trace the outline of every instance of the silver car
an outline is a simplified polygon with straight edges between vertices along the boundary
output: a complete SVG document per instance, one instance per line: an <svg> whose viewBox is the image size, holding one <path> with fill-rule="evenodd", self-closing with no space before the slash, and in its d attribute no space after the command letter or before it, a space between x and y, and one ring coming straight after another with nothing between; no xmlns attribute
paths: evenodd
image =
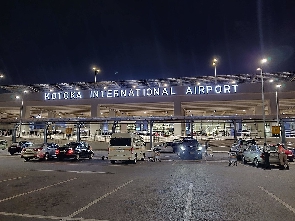
<svg viewBox="0 0 295 221"><path fill-rule="evenodd" d="M252 163L257 167L261 166L260 165L265 163L264 158L263 147L261 146L255 145L251 145L243 152L243 156L242 160L244 164L247 164L248 162ZM278 153L276 148L272 146L269 146L270 150L270 154L269 161L270 164L274 164L279 165L280 161L279 160Z"/></svg>
<svg viewBox="0 0 295 221"><path fill-rule="evenodd" d="M260 164L264 164L263 153L263 148L262 146L254 145L250 145L245 151L244 149L243 156L242 160L244 164L249 163L247 162L253 163L257 168Z"/></svg>

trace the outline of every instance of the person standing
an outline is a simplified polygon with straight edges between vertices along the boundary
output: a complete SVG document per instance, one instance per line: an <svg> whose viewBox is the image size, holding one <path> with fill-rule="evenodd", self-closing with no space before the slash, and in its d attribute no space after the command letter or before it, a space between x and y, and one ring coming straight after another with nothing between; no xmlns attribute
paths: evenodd
<svg viewBox="0 0 295 221"><path fill-rule="evenodd" d="M271 169L269 160L270 154L270 150L269 146L265 145L267 144L265 142L264 145L263 150L265 163L264 167L265 166L264 168L265 170L268 169L270 170Z"/></svg>
<svg viewBox="0 0 295 221"><path fill-rule="evenodd" d="M285 152L285 150L283 144L279 144L278 147L278 152L280 163L280 170L285 170L283 169L289 170L289 164L288 166L287 156Z"/></svg>

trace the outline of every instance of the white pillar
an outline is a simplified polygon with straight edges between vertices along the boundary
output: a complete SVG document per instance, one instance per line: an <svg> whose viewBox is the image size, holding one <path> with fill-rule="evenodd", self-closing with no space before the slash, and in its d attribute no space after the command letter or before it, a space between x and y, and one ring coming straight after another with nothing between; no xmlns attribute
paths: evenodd
<svg viewBox="0 0 295 221"><path fill-rule="evenodd" d="M185 123L174 123L174 135L177 136L182 136L185 131L184 132L185 128ZM175 100L177 101L174 101L174 116L184 116L184 111L182 107L181 106L181 102L179 100Z"/></svg>
<svg viewBox="0 0 295 221"><path fill-rule="evenodd" d="M90 135L94 137L100 133L101 125L98 123L91 123L90 126ZM92 104L91 107L91 117L95 118L96 117L100 117L101 113L100 115L100 106L97 104Z"/></svg>
<svg viewBox="0 0 295 221"><path fill-rule="evenodd" d="M22 118L25 119L29 119L30 117L30 111L31 107L29 106L24 105L23 107L22 114ZM27 135L29 133L30 129L30 128L28 124L24 125L22 125L21 128L22 134Z"/></svg>

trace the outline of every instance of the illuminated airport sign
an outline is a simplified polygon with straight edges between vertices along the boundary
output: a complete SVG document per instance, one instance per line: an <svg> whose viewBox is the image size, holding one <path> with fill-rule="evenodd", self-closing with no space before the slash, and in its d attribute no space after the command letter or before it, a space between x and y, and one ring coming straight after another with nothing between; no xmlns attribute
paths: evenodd
<svg viewBox="0 0 295 221"><path fill-rule="evenodd" d="M217 94L231 94L237 92L238 85L217 85L213 86L209 85L201 86L190 86L184 87L180 90L175 87L167 87L145 88L118 89L99 90L79 91L53 92L49 92L44 94L44 100L66 100L70 99L73 100L80 99L111 98L146 97L158 97L180 95L194 95Z"/></svg>

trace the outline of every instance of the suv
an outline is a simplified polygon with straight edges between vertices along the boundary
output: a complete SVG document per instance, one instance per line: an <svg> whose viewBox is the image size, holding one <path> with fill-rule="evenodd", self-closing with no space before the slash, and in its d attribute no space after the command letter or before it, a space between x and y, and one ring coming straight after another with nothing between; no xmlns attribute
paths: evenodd
<svg viewBox="0 0 295 221"><path fill-rule="evenodd" d="M94 152L93 152L91 147L90 146L87 142L71 142L69 143L57 148L57 158L58 160L69 159L79 160L81 158L87 158L92 159L94 155Z"/></svg>
<svg viewBox="0 0 295 221"><path fill-rule="evenodd" d="M196 139L190 138L184 138L179 145L179 150L178 155L179 155L181 159L190 159L188 160L202 159L202 149L199 145L198 141Z"/></svg>

